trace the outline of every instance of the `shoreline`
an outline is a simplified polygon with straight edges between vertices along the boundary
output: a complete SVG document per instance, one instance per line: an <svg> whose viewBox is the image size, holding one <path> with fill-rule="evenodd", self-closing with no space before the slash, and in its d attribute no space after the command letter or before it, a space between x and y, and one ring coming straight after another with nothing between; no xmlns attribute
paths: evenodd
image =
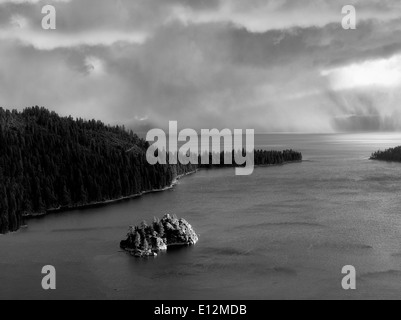
<svg viewBox="0 0 401 320"><path fill-rule="evenodd" d="M77 210L82 210L101 207L121 202L139 198L148 194L163 192L172 189L178 184L179 180L187 176L192 175L198 172L200 170L195 170L178 176L174 179L170 186L167 186L163 188L145 191L139 193L124 197L103 201L90 203L81 205L62 207L49 209L42 213L33 213L22 215L22 218L27 220L32 219L37 219L45 217L51 214L67 212Z"/></svg>
<svg viewBox="0 0 401 320"><path fill-rule="evenodd" d="M311 160L296 160L298 161L294 161L284 162L280 164L273 164L259 165L255 165L255 168L260 168L275 167L288 165L293 164L307 162L311 162Z"/></svg>
<svg viewBox="0 0 401 320"><path fill-rule="evenodd" d="M201 168L193 171L182 174L177 176L173 181L170 186L164 187L164 188L145 191L132 195L115 199L73 206L62 207L49 209L42 213L33 213L22 215L22 219L30 220L31 219L38 219L43 218L49 215L54 214L68 212L76 210L83 210L102 207L114 204L139 198L148 194L157 193L167 191L172 189L178 184L179 180L187 176L195 174L199 171L204 169L211 170L207 168ZM283 166L291 164L300 163L304 162L309 160L301 160L297 161L285 162L280 164L260 165L255 165L255 168L262 168ZM23 227L27 227L26 223Z"/></svg>
<svg viewBox="0 0 401 320"><path fill-rule="evenodd" d="M368 157L368 160L373 161L383 162L390 163L399 163L397 164L401 163L401 161L391 160L387 160L374 158L370 157L369 159Z"/></svg>

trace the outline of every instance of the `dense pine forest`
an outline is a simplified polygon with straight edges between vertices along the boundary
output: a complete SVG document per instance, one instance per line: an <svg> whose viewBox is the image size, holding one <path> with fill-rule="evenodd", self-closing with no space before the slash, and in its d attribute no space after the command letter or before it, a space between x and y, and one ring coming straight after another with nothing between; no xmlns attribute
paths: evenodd
<svg viewBox="0 0 401 320"><path fill-rule="evenodd" d="M81 119L63 118L43 108L35 107L19 112L0 109L0 232L15 231L20 227L24 215L43 213L48 209L77 206L85 204L115 199L169 186L176 176L196 169L191 166L170 165L166 166L159 165L151 166L146 162L146 151L149 145L133 133L129 133L122 127L107 126L98 121L85 121Z"/></svg>
<svg viewBox="0 0 401 320"><path fill-rule="evenodd" d="M24 217L44 213L53 209L70 208L127 197L141 193L170 186L177 176L203 168L219 167L221 166L171 165L150 165L146 160L146 152L150 144L131 132L120 126L108 126L99 121L87 121L70 117L61 117L45 108L33 107L20 112L0 109L0 233L18 230L23 223ZM288 149L284 152L272 151L255 151L255 165L273 165L302 160L302 154Z"/></svg>
<svg viewBox="0 0 401 320"><path fill-rule="evenodd" d="M373 160L377 160L393 162L401 162L401 147L397 147L395 148L391 148L384 151L378 151L372 154L371 158L369 159Z"/></svg>
<svg viewBox="0 0 401 320"><path fill-rule="evenodd" d="M292 150L277 151L255 150L254 153L254 165L259 166L263 166L280 165L292 162L302 161L303 158L302 153ZM233 151L231 155L223 152L209 155L209 164L202 164L197 167L201 168L211 169L213 168L236 167L240 167L236 163L235 151ZM231 157L231 164L225 164L225 159ZM198 159L198 163L202 163L202 156L200 155ZM241 155L246 156L245 150L243 150ZM219 160L220 164L214 164L218 162ZM240 149L238 152L241 153Z"/></svg>

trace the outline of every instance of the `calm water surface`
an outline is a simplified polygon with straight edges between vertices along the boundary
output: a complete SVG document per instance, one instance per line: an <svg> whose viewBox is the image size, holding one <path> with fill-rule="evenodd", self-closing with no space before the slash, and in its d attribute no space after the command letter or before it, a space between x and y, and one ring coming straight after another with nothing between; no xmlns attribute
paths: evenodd
<svg viewBox="0 0 401 320"><path fill-rule="evenodd" d="M401 144L401 134L356 134L352 135L258 135L255 141L260 148L273 149L293 148L302 152L306 162L278 167L257 168L251 177L236 177L231 169L203 171L181 180L175 189L106 207L66 213L28 221L28 227L16 233L0 237L0 299L194 299L316 299L401 298L401 164L368 161L369 155L377 149L383 149ZM200 235L200 241L197 246L170 252L155 259L143 260L133 258L119 250L119 243L125 236L128 226L161 216L166 213L173 213L188 220ZM358 272L358 289L352 292L343 291L341 287L341 270L344 265L354 265ZM46 292L41 289L41 268L49 264L57 268L57 291Z"/></svg>

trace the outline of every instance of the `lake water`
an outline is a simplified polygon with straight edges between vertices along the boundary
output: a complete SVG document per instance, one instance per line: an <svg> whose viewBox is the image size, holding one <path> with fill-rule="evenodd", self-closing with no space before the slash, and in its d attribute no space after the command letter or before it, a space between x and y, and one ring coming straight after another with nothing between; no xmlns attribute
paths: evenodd
<svg viewBox="0 0 401 320"><path fill-rule="evenodd" d="M28 221L28 227L16 233L0 237L0 299L279 299L318 299L401 298L401 164L368 161L371 152L401 144L401 134L356 134L352 135L257 135L255 144L264 149L278 149L293 148L303 153L305 162L278 167L256 168L254 174L248 177L236 177L231 169L205 171L183 178L173 190L155 194L105 207L65 213ZM172 251L153 259L136 259L119 250L119 241L124 239L129 226L161 216L169 212L188 220L200 235L200 242L194 247ZM57 291L45 292L41 287L41 270L44 265L54 265L57 271ZM353 265L357 270L357 291L344 291L341 286L341 271L344 265Z"/></svg>

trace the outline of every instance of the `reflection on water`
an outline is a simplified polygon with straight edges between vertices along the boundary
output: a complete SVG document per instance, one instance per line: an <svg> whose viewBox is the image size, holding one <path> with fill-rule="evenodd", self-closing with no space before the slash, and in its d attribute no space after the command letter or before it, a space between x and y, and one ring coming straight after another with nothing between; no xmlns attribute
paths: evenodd
<svg viewBox="0 0 401 320"><path fill-rule="evenodd" d="M307 162L278 167L256 168L254 175L247 177L237 177L231 169L203 171L183 179L175 189L106 207L66 213L28 221L28 227L17 233L0 237L0 298L15 298L56 299L60 298L93 299L200 299L359 298L399 298L401 263L401 221L399 211L401 199L401 164L374 162L367 160L373 151L401 145L401 134L354 134L350 135L257 135L255 144L275 149L293 148L302 151ZM155 259L142 260L135 259L120 251L119 243L125 236L129 225L135 225L144 220L152 220L154 216L160 217L166 213L174 213L187 219L201 236L197 246L178 250L171 250ZM341 287L341 270L344 265L354 265L358 273L358 291L344 292ZM57 268L57 291L45 293L41 288L41 268L49 263Z"/></svg>

